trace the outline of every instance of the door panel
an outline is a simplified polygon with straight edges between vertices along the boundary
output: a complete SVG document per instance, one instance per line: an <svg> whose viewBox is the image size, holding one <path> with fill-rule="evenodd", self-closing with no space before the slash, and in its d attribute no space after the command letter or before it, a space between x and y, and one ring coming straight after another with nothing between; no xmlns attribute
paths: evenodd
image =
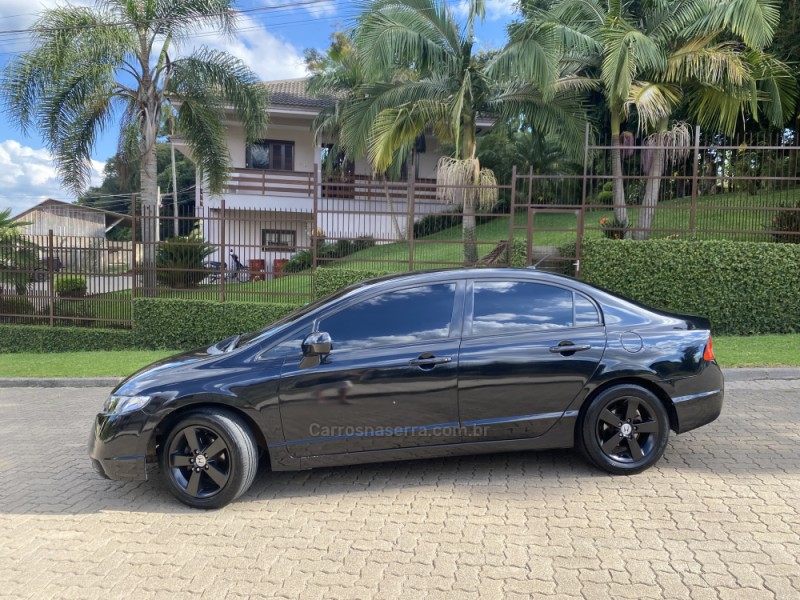
<svg viewBox="0 0 800 600"><path fill-rule="evenodd" d="M595 371L605 350L606 336L599 311L588 298L566 287L522 280L475 280L468 285L464 333L459 356L459 406L464 440L504 440L539 436L549 430L561 417Z"/></svg>
<svg viewBox="0 0 800 600"><path fill-rule="evenodd" d="M457 386L459 340L465 283L446 282L429 285L412 286L369 296L319 318L316 329L331 334L333 350L315 366L301 368L301 355L284 361L281 377L280 403L285 442L294 457L452 443L460 440Z"/></svg>
<svg viewBox="0 0 800 600"><path fill-rule="evenodd" d="M499 440L533 437L543 434L560 418L597 368L605 347L605 331L603 327L596 328L527 333L465 339L462 343L459 358L459 402L464 441ZM550 351L564 341L591 348L566 356Z"/></svg>
<svg viewBox="0 0 800 600"><path fill-rule="evenodd" d="M281 379L280 403L284 434L292 456L303 456L441 444L459 441L457 392L458 340L445 340L397 347L334 352L320 365L306 369L299 369L300 358L294 358L284 363ZM417 361L431 363L430 358L450 359L438 364L415 365Z"/></svg>

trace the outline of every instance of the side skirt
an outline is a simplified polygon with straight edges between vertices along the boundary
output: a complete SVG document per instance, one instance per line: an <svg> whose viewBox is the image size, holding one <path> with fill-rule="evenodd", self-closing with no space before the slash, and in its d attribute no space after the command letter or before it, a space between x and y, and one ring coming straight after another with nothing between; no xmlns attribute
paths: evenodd
<svg viewBox="0 0 800 600"><path fill-rule="evenodd" d="M291 462L273 462L273 470L302 470L315 468L407 460L506 452L568 448L573 447L576 417L564 417L546 433L535 438L497 441L475 442L385 450L306 457L299 459L299 468L296 460Z"/></svg>

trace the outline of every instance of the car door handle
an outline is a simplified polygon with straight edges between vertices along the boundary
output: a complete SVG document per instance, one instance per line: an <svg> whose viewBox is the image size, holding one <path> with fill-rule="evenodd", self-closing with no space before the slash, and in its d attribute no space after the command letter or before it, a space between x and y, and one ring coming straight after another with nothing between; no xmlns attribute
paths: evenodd
<svg viewBox="0 0 800 600"><path fill-rule="evenodd" d="M593 347L590 345L577 345L570 343L563 343L557 346L550 347L549 351L552 353L572 353L589 350Z"/></svg>
<svg viewBox="0 0 800 600"><path fill-rule="evenodd" d="M419 358L410 360L409 363L410 366L416 366L422 368L431 368L436 365L441 364L448 363L452 361L452 357L419 357Z"/></svg>

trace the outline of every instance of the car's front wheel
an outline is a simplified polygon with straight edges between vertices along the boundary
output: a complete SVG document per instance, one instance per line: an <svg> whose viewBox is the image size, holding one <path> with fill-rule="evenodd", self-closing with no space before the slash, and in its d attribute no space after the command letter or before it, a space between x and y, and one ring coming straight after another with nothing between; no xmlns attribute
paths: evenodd
<svg viewBox="0 0 800 600"><path fill-rule="evenodd" d="M634 385L619 385L604 390L592 400L580 423L579 444L582 451L593 464L613 474L634 474L645 470L657 462L663 454L669 437L669 419L664 405L653 393L642 387Z"/></svg>
<svg viewBox="0 0 800 600"><path fill-rule="evenodd" d="M195 508L216 509L228 504L243 494L252 484L258 465L258 447L248 426L239 416L226 412L204 409L185 415L173 426L163 445L160 458L162 472L171 493L180 501Z"/></svg>

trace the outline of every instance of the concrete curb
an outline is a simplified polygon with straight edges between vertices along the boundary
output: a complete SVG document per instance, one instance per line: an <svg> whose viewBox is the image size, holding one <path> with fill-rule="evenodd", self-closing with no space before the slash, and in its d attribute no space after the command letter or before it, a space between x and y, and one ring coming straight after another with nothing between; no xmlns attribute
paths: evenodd
<svg viewBox="0 0 800 600"><path fill-rule="evenodd" d="M106 378L0 378L0 388L30 387L53 388L67 387L74 388L106 387L113 388L125 378L119 377L108 377ZM726 382L752 381L759 380L787 380L800 379L800 367L785 367L783 368L729 368L723 369Z"/></svg>
<svg viewBox="0 0 800 600"><path fill-rule="evenodd" d="M0 388L32 387L47 388L83 388L104 387L113 388L125 378L120 377L109 377L105 378L0 378Z"/></svg>

